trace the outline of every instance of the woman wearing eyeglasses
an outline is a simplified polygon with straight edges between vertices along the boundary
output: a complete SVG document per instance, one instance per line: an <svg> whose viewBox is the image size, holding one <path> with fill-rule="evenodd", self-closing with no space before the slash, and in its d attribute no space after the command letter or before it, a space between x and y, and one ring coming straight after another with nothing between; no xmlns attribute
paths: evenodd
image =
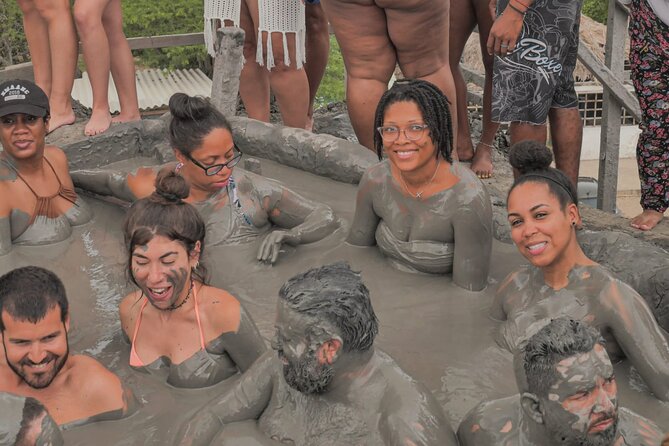
<svg viewBox="0 0 669 446"><path fill-rule="evenodd" d="M328 206L310 201L286 188L277 182L238 168L232 169L240 161L242 154L234 144L230 125L224 116L206 100L177 93L170 100L169 106L172 117L169 127L169 138L178 162L173 168L188 181L191 187L189 196L183 201L193 204L201 214L206 224L208 246L226 243L241 243L254 240L266 234L258 252L258 260L273 263L277 260L282 243L296 245L318 241L333 232L338 226L337 220ZM109 171L79 171L72 174L76 186L102 195L109 195L130 202L149 196L155 189L154 184L159 168L146 167L129 174Z"/></svg>
<svg viewBox="0 0 669 446"><path fill-rule="evenodd" d="M347 242L352 244L370 246L375 244L394 264L423 272L441 274L452 273L454 283L463 288L476 291L486 288L492 241L492 213L490 199L483 185L473 172L452 161L453 133L448 100L438 88L425 80L397 81L382 97L376 110L374 143L380 162L365 173L359 185L355 215Z"/></svg>

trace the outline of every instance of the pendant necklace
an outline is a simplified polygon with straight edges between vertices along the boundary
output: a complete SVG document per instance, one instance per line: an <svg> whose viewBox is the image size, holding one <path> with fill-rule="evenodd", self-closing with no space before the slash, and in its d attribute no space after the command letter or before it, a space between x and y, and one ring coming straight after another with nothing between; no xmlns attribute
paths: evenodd
<svg viewBox="0 0 669 446"><path fill-rule="evenodd" d="M433 182L436 177L438 170L440 164L441 158L439 158L434 173L428 182L424 186L422 190L414 194L409 189L404 179L401 170L400 173L400 178L404 187L404 188L409 195L418 199L422 199L422 195L425 191L428 186Z"/></svg>

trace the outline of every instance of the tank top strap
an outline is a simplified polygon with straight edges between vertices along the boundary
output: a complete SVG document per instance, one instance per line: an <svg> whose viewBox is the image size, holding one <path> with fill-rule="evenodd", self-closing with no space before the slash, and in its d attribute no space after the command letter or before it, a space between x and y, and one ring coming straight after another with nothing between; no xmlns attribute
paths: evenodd
<svg viewBox="0 0 669 446"><path fill-rule="evenodd" d="M48 166L49 166L57 180L59 185L59 189L62 188L62 183L55 169L48 159L45 157L43 157L44 160Z"/></svg>
<svg viewBox="0 0 669 446"><path fill-rule="evenodd" d="M76 205L77 196L75 191L73 189L63 186L63 185L55 169L48 159L45 156L44 159L51 169L58 182L59 187L57 195L61 196L64 199Z"/></svg>
<svg viewBox="0 0 669 446"><path fill-rule="evenodd" d="M194 283L193 288L193 293L195 313L198 326L201 348L206 351L206 348L203 330L200 316L199 311L199 305L197 295L197 288Z"/></svg>

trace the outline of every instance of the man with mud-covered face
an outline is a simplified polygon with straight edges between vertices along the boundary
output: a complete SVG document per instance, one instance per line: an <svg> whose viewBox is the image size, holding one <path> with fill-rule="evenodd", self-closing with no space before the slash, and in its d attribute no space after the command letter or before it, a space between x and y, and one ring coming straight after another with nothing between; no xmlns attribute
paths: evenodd
<svg viewBox="0 0 669 446"><path fill-rule="evenodd" d="M367 290L359 275L343 263L336 263L307 271L290 279L280 290L276 322L276 334L272 344L274 350L259 358L255 363L228 392L212 401L183 428L178 438L181 445L204 445L215 444L238 445L349 446L354 445L453 446L457 444L453 432L440 407L428 390L405 374L392 359L372 346L379 327Z"/></svg>
<svg viewBox="0 0 669 446"><path fill-rule="evenodd" d="M552 321L531 338L524 350L522 369L517 369L517 380L521 389L521 395L479 404L465 418L457 431L461 445L468 446L504 445L508 444L546 446L570 445L583 446L656 446L661 440L660 430L655 424L626 409L618 407L617 387L613 368L598 331L582 322L560 317Z"/></svg>

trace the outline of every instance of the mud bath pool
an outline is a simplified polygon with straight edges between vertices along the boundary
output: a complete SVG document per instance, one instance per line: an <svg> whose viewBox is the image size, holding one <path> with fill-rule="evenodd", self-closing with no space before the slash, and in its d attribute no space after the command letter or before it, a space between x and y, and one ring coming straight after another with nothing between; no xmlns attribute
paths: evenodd
<svg viewBox="0 0 669 446"><path fill-rule="evenodd" d="M342 228L322 241L297 248L286 247L275 266L260 265L255 259L258 243L246 245L207 247L206 261L212 284L230 291L240 299L254 318L263 336L268 339L272 336L277 292L287 278L312 266L340 260L348 260L354 269L361 270L380 322L380 332L375 345L387 352L409 373L425 384L437 398L455 429L467 411L483 399L492 399L517 394L510 354L496 346L492 336L497 324L487 317L497 284L524 261L513 246L494 241L489 287L481 293L468 292L452 284L450 278L402 272L394 269L376 248L361 248L343 244L354 211L356 187L262 160L262 174L279 180L306 197L330 204L342 221ZM96 215L91 223L76 229L70 240L47 247L15 247L9 255L0 258L0 274L23 265L39 265L53 270L63 279L70 299L72 326L70 333L70 351L86 353L96 357L117 374L135 393L141 404L139 411L125 420L98 423L68 430L63 434L68 445L162 445L170 443L181 424L204 403L230 386L234 379L206 389L191 390L170 388L160 378L131 370L128 365L129 345L122 339L117 308L118 301L132 288L127 279L121 229L124 208L85 196ZM669 405L660 402L650 395L627 361L616 365L621 404L657 422L664 431L669 430Z"/></svg>

